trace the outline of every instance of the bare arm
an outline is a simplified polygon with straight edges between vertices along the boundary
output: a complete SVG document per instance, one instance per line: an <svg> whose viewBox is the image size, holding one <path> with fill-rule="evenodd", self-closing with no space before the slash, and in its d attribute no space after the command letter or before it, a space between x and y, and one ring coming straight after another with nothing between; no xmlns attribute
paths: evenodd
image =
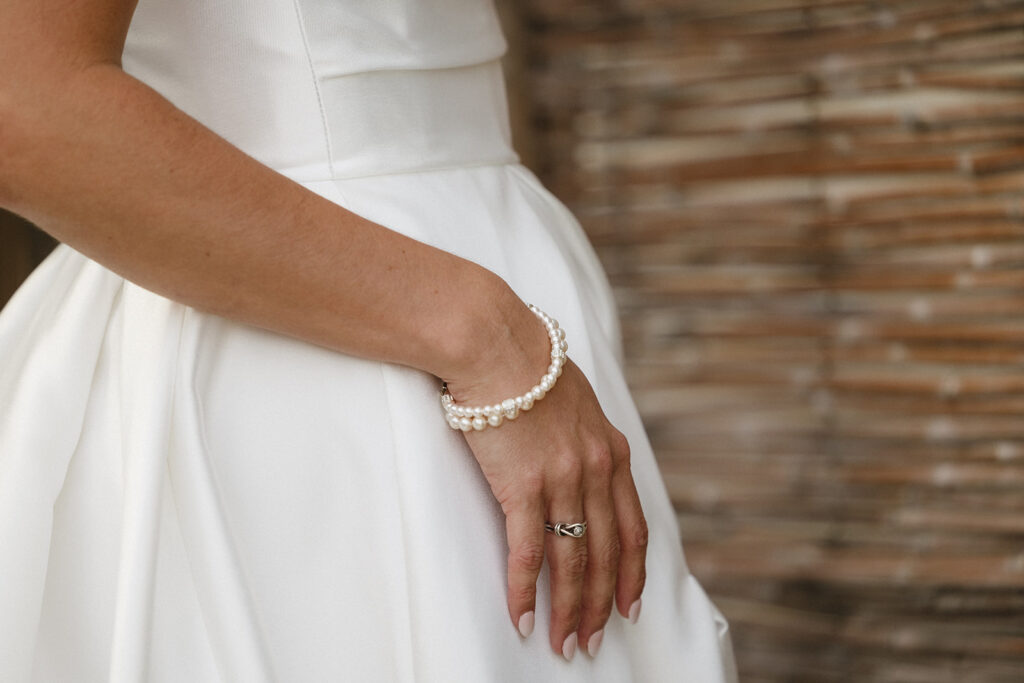
<svg viewBox="0 0 1024 683"><path fill-rule="evenodd" d="M484 268L357 216L255 161L179 110L153 90L122 71L119 60L135 0L4 0L0 7L0 204L26 217L72 247L132 281L182 303L351 354L410 365L446 379L457 401L477 405L519 394L535 383L550 361L546 331L504 281ZM584 374L568 359L557 387L529 414L497 429L466 433L466 440L507 517L509 617L525 636L532 628L538 577L544 557L550 560L552 591L550 646L570 658L578 642L594 654L614 602L623 616L637 616L645 577L646 525L629 466L629 448L623 435L608 422ZM589 524L585 541L545 537L544 520L577 521L585 516Z"/></svg>
<svg viewBox="0 0 1024 683"><path fill-rule="evenodd" d="M515 327L529 331L527 361L536 375L545 355L543 333L500 278L471 262L375 224L323 198L252 159L179 110L152 89L121 70L120 55L134 3L130 0L11 0L0 8L0 204L30 219L57 238L132 281L183 303L349 353L410 365L449 379L473 374L471 346L516 346Z"/></svg>

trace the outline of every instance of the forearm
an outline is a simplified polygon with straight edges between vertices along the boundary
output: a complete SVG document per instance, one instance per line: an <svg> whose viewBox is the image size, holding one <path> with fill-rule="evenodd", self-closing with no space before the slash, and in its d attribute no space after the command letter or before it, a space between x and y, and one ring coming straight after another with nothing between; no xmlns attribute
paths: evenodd
<svg viewBox="0 0 1024 683"><path fill-rule="evenodd" d="M501 339L510 344L519 302L501 279L473 263L361 218L255 161L177 109L157 93L111 64L88 67L51 82L45 78L21 87L15 106L0 107L6 119L0 122L0 202L84 254L143 287L189 305L355 355L402 363L445 377L461 372L471 336L478 342ZM502 320L503 309L514 319Z"/></svg>

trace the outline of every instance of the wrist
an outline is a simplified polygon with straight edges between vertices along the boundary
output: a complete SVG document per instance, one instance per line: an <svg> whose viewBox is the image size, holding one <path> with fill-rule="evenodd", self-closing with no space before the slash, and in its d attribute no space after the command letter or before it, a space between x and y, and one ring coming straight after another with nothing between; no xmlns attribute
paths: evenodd
<svg viewBox="0 0 1024 683"><path fill-rule="evenodd" d="M457 402L469 404L490 403L528 391L546 371L551 360L551 344L544 324L503 280L495 276L495 282L477 291L482 295L478 304L466 308L461 322L450 339L452 348L459 349L458 359L452 365L449 374L440 377L447 382L449 391Z"/></svg>
<svg viewBox="0 0 1024 683"><path fill-rule="evenodd" d="M550 344L550 361L546 373L542 375L536 384L520 395L512 396L485 405L469 405L457 403L445 383L442 388L441 402L449 425L454 429L463 431L482 430L488 426L499 427L506 419L514 421L520 412L529 411L536 402L544 398L553 388L562 371L566 358L567 344L564 331L560 328L557 321L532 304L527 307L544 324Z"/></svg>

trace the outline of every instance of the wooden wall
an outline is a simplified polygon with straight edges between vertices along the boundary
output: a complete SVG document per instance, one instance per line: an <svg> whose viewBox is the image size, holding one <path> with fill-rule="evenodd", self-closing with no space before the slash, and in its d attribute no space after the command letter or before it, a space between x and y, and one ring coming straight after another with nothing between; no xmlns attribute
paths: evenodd
<svg viewBox="0 0 1024 683"><path fill-rule="evenodd" d="M1018 682L1024 668L1024 2L989 0L499 0L512 44L507 62L518 150L581 219L615 284L626 330L629 377L679 513L689 564L731 621L743 681ZM0 212L0 303L53 243Z"/></svg>
<svg viewBox="0 0 1024 683"><path fill-rule="evenodd" d="M626 330L629 377L677 507L689 564L731 621L743 681L1010 682L1024 677L1024 3L998 0L627 0L507 0L503 5L516 30L510 65L527 160L583 222L616 288Z"/></svg>
<svg viewBox="0 0 1024 683"><path fill-rule="evenodd" d="M0 308L4 305L8 299L33 269L52 249L57 244L51 237L15 215L0 209Z"/></svg>

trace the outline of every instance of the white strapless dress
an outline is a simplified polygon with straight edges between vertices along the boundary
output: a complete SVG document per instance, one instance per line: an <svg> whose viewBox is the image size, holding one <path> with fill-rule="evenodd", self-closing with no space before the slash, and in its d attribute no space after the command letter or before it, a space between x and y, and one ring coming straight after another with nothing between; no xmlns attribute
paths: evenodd
<svg viewBox="0 0 1024 683"><path fill-rule="evenodd" d="M490 0L142 0L131 23L124 68L254 158L361 216L483 265L503 277L520 296L558 318L609 419L630 438L635 478L651 532L642 615L635 626L613 612L598 656L565 661L547 645L549 598L546 564L539 581L536 633L521 640L506 611L506 544L502 514L462 437L443 420L436 377L407 367L352 357L190 308L141 288L63 244L36 269L0 314L0 681L224 683L361 681L679 681L713 683L735 680L727 624L685 566L675 516L622 372L620 331L608 281L576 218L524 167L512 149L500 58L507 47Z"/></svg>

